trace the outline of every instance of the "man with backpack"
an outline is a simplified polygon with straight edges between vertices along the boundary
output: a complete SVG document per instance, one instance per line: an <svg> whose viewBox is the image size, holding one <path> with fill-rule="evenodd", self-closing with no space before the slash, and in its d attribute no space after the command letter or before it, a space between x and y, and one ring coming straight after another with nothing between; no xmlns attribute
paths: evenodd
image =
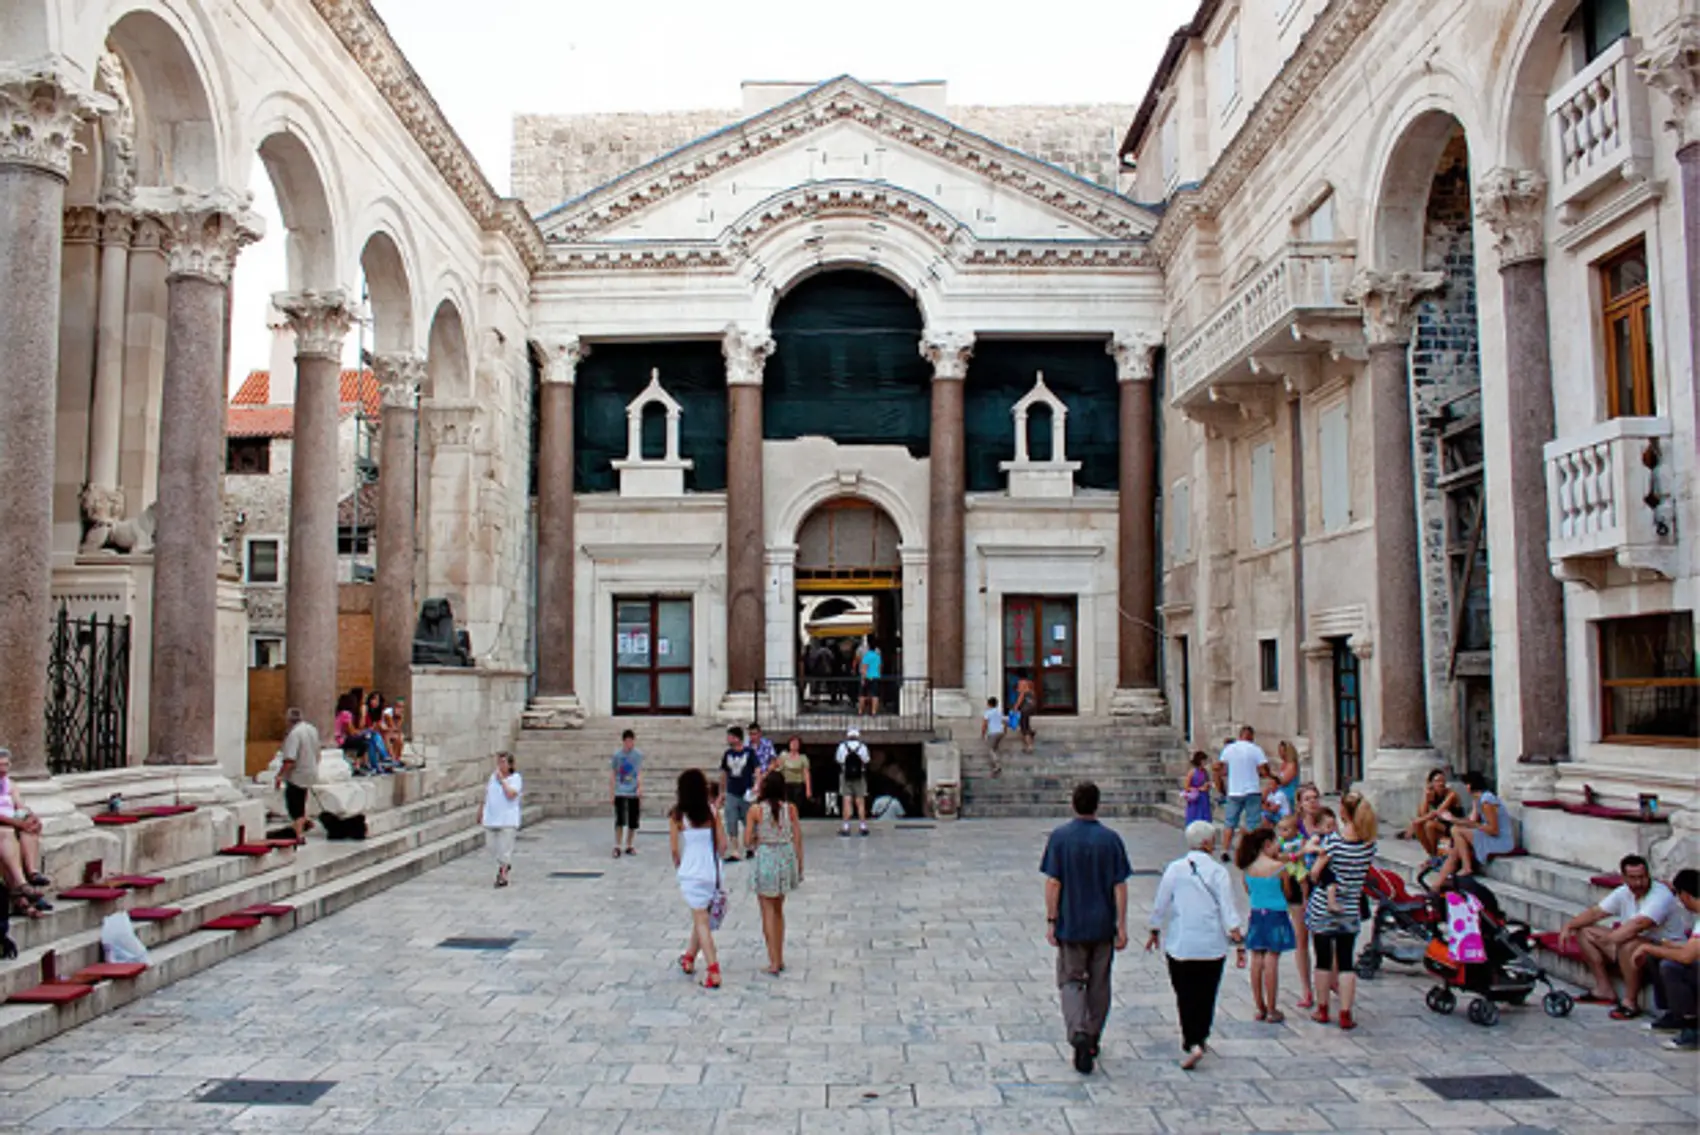
<svg viewBox="0 0 1700 1135"><path fill-rule="evenodd" d="M837 748L836 759L841 769L840 792L843 820L840 837L850 836L850 823L853 810L859 820L860 836L869 836L867 820L867 772L870 761L869 752L860 738L860 729L852 728L847 731L846 738Z"/></svg>

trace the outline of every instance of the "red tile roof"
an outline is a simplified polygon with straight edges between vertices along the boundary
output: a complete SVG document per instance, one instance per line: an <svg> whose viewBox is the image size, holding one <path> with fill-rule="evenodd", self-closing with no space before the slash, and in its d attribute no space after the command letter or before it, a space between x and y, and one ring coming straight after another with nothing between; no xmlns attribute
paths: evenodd
<svg viewBox="0 0 1700 1135"><path fill-rule="evenodd" d="M227 415L227 437L290 437L293 429L293 407L289 405L271 405L270 376L268 370L252 370L230 399ZM381 390L374 373L369 369L344 369L340 376L339 390L340 416L351 414L357 405L362 407L369 418L376 420L381 416Z"/></svg>
<svg viewBox="0 0 1700 1135"><path fill-rule="evenodd" d="M230 400L230 405L265 405L270 402L269 391L269 370L252 370L247 376Z"/></svg>
<svg viewBox="0 0 1700 1135"><path fill-rule="evenodd" d="M271 438L292 436L293 424L293 408L288 406L234 406L227 410L226 437L239 438Z"/></svg>

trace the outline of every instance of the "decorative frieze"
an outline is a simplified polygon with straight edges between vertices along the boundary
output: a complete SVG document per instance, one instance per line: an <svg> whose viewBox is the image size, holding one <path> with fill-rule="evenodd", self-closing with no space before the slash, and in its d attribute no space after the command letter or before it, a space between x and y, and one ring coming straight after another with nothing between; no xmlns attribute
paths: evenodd
<svg viewBox="0 0 1700 1135"><path fill-rule="evenodd" d="M965 380L975 340L972 332L951 331L927 332L919 346L920 354L934 366L934 380Z"/></svg>
<svg viewBox="0 0 1700 1135"><path fill-rule="evenodd" d="M1136 330L1117 333L1107 343L1105 351L1115 359L1118 382L1149 381L1154 377L1154 353L1163 341L1162 332L1147 330Z"/></svg>
<svg viewBox="0 0 1700 1135"><path fill-rule="evenodd" d="M1482 177L1475 196L1475 212L1493 235L1501 267L1545 257L1544 222L1546 203L1547 179L1537 171L1501 167L1489 171Z"/></svg>
<svg viewBox="0 0 1700 1135"><path fill-rule="evenodd" d="M575 382L577 365L591 353L591 346L575 335L555 337L543 336L536 340L543 358L543 366L541 379L543 383L561 383L570 385Z"/></svg>
<svg viewBox="0 0 1700 1135"><path fill-rule="evenodd" d="M1363 309L1365 336L1370 346L1409 344L1414 335L1418 303L1424 298L1440 290L1447 280L1444 271L1419 271L1401 270L1390 272L1361 269L1351 283L1345 298Z"/></svg>
<svg viewBox="0 0 1700 1135"><path fill-rule="evenodd" d="M113 107L112 98L80 89L56 60L45 60L38 63L0 67L0 164L32 167L67 181L69 177L73 153L81 148L75 138L81 121Z"/></svg>
<svg viewBox="0 0 1700 1135"><path fill-rule="evenodd" d="M201 191L180 187L174 189L144 188L136 191L137 210L150 216L162 229L169 277L197 277L222 286L228 284L240 248L260 240L264 232L264 220L251 210L252 194L228 189Z"/></svg>
<svg viewBox="0 0 1700 1135"><path fill-rule="evenodd" d="M724 330L723 353L727 366L727 385L761 385L765 363L775 348L775 340L764 330L751 330L730 325Z"/></svg>
<svg viewBox="0 0 1700 1135"><path fill-rule="evenodd" d="M323 292L308 290L291 293L275 293L271 302L285 317L295 336L297 357L316 357L340 360L344 341L358 318L348 293L337 289Z"/></svg>
<svg viewBox="0 0 1700 1135"><path fill-rule="evenodd" d="M1636 71L1646 85L1662 93L1669 100L1670 112L1663 124L1678 135L1678 149L1700 142L1700 16L1687 16L1671 24L1650 48L1635 60Z"/></svg>

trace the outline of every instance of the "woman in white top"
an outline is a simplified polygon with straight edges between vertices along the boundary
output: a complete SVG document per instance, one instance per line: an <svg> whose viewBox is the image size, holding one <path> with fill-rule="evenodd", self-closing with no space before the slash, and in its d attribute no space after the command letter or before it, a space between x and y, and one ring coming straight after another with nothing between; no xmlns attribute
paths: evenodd
<svg viewBox="0 0 1700 1135"><path fill-rule="evenodd" d="M487 831L487 840L498 866L495 887L508 887L513 853L521 821L523 781L515 769L512 754L504 751L494 755L496 767L487 783L486 794L480 813L480 823Z"/></svg>
<svg viewBox="0 0 1700 1135"><path fill-rule="evenodd" d="M669 815L670 848L682 896L691 910L692 928L685 952L678 961L684 974L693 975L699 951L707 964L704 988L720 988L721 974L708 911L720 884L720 862L726 848L723 832L710 803L708 779L699 769L688 769L678 777L676 803Z"/></svg>
<svg viewBox="0 0 1700 1135"><path fill-rule="evenodd" d="M11 890L12 913L34 918L53 909L41 893L49 884L48 878L41 873L41 822L23 803L10 776L11 752L0 746L0 901L5 901L5 890Z"/></svg>
<svg viewBox="0 0 1700 1135"><path fill-rule="evenodd" d="M1147 952L1164 945L1182 1031L1183 1069L1193 1069L1204 1056L1229 943L1237 946L1237 965L1246 966L1242 919L1232 897L1229 871L1212 856L1217 829L1209 821L1196 821L1186 827L1188 854L1168 865L1161 880L1150 919L1150 935L1146 945Z"/></svg>

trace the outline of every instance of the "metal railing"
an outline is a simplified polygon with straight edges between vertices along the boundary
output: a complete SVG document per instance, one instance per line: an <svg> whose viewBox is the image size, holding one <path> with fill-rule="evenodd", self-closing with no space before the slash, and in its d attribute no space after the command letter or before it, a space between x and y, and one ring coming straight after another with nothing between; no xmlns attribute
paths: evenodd
<svg viewBox="0 0 1700 1135"><path fill-rule="evenodd" d="M871 682L865 698L862 681L852 677L806 678L777 677L767 679L765 691L757 697L758 713L767 732L824 732L841 733L855 726L866 735L882 733L924 733L933 729L933 705L930 684L926 678L887 678Z"/></svg>
<svg viewBox="0 0 1700 1135"><path fill-rule="evenodd" d="M48 700L45 708L49 770L55 775L125 767L128 762L128 743L131 622L128 617L72 617L62 605L53 623L48 678Z"/></svg>

